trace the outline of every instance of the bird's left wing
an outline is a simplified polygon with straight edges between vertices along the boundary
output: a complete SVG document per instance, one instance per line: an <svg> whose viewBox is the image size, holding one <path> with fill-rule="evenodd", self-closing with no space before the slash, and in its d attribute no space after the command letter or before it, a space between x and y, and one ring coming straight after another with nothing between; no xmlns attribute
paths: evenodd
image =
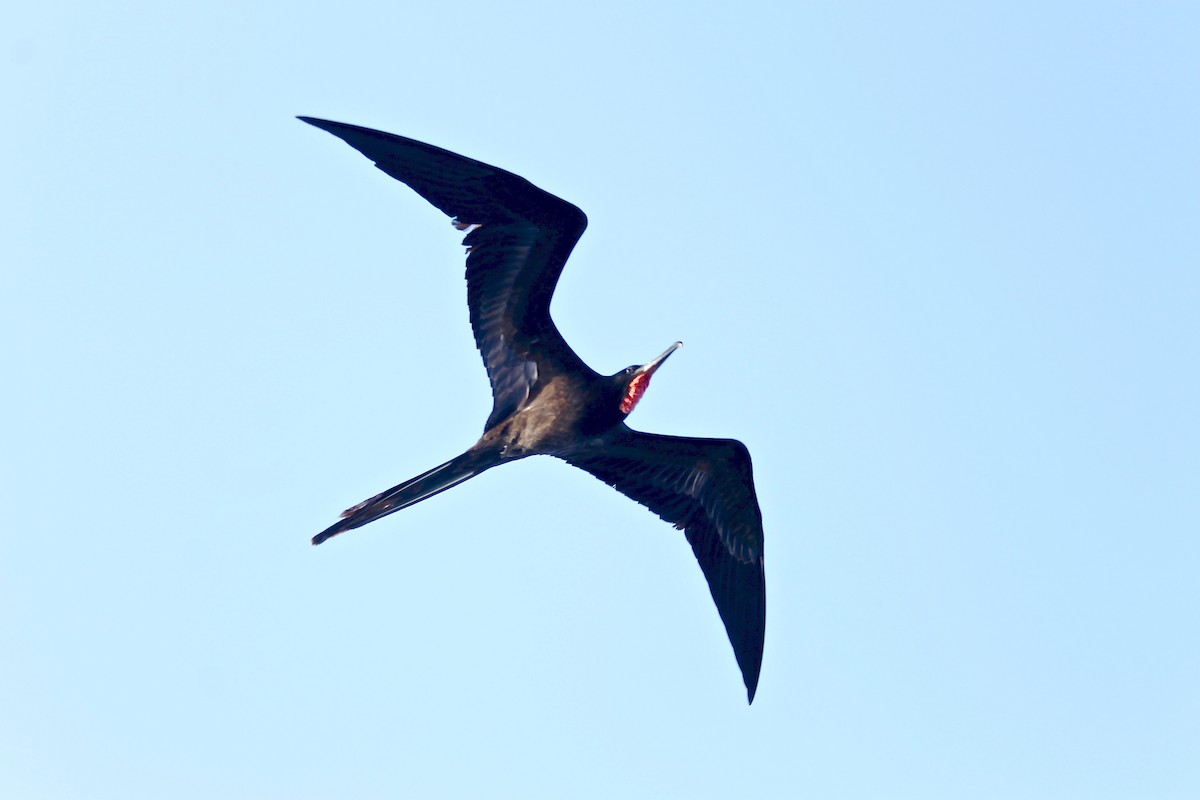
<svg viewBox="0 0 1200 800"><path fill-rule="evenodd" d="M665 436L634 431L623 423L607 434L556 455L584 470L683 529L704 574L734 650L752 703L761 667L765 630L765 584L762 519L754 488L750 455L743 444L734 440Z"/></svg>

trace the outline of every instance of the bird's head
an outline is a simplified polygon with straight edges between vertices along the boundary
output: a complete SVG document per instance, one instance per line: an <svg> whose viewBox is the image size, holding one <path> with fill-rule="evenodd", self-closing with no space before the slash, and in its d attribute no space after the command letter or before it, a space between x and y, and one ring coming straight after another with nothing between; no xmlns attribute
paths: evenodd
<svg viewBox="0 0 1200 800"><path fill-rule="evenodd" d="M641 366L635 365L628 367L613 377L619 382L622 391L619 403L619 410L622 415L628 415L641 399L649 385L651 377L654 373L676 349L682 346L682 342L677 341L660 355L651 361Z"/></svg>

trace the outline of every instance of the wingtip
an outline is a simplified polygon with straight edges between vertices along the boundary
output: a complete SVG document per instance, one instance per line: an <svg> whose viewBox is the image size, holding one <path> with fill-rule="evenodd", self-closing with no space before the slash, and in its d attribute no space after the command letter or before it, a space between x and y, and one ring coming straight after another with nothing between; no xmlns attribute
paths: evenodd
<svg viewBox="0 0 1200 800"><path fill-rule="evenodd" d="M296 119L318 128L332 133L336 133L336 128L342 128L351 127L343 124L334 122L329 120L301 115L297 115Z"/></svg>
<svg viewBox="0 0 1200 800"><path fill-rule="evenodd" d="M761 669L761 645L754 663L745 665L742 674L744 683L746 687L748 705L752 705L756 695Z"/></svg>
<svg viewBox="0 0 1200 800"><path fill-rule="evenodd" d="M752 705L756 694L757 684L756 686L756 682L754 685L748 685L747 687L748 705Z"/></svg>

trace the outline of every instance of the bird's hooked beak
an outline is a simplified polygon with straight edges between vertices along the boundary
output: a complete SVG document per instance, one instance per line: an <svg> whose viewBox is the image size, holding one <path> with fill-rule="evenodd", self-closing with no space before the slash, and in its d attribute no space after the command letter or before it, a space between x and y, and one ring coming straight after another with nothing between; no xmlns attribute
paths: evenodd
<svg viewBox="0 0 1200 800"><path fill-rule="evenodd" d="M676 349L682 346L682 342L675 342L672 346L652 361L636 369L626 384L619 406L621 413L628 415L638 403L648 387L652 375Z"/></svg>
<svg viewBox="0 0 1200 800"><path fill-rule="evenodd" d="M648 379L666 360L672 353L683 345L681 341L677 341L656 358L639 368L634 375L639 376L644 376Z"/></svg>

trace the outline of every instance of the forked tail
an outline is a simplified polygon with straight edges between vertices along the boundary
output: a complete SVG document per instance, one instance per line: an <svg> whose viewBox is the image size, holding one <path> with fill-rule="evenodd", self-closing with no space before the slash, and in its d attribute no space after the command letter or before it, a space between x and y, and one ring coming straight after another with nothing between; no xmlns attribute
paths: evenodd
<svg viewBox="0 0 1200 800"><path fill-rule="evenodd" d="M312 544L317 545L338 534L361 526L424 500L463 482L498 464L500 459L490 454L470 450L447 462L356 505L341 514L342 519L312 538Z"/></svg>

